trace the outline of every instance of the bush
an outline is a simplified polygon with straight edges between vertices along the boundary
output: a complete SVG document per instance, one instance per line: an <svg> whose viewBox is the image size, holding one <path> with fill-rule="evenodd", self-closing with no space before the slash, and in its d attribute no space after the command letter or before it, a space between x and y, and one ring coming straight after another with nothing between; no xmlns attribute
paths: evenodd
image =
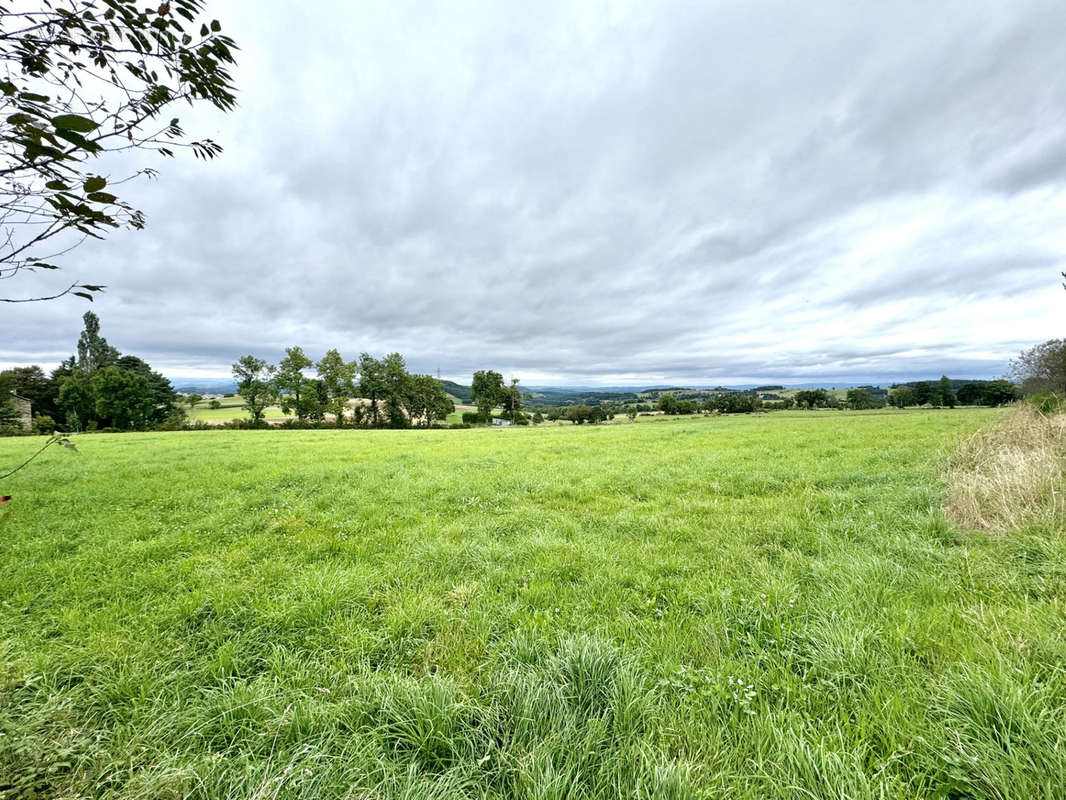
<svg viewBox="0 0 1066 800"><path fill-rule="evenodd" d="M211 399L208 406L212 409L217 409L221 408L221 402L217 399Z"/></svg>
<svg viewBox="0 0 1066 800"><path fill-rule="evenodd" d="M482 422L481 418L478 412L467 411L462 413L461 418L463 423L469 425L477 424Z"/></svg>
<svg viewBox="0 0 1066 800"><path fill-rule="evenodd" d="M165 420L156 426L156 430L165 431L174 431L183 430L186 426L188 416L184 408L180 406L174 406Z"/></svg>
<svg viewBox="0 0 1066 800"><path fill-rule="evenodd" d="M36 414L33 419L33 429L34 433L42 435L52 435L56 429L56 424L53 418L48 415Z"/></svg>
<svg viewBox="0 0 1066 800"><path fill-rule="evenodd" d="M1053 392L1034 394L1026 400L1036 410L1045 415L1061 414L1066 413L1066 396Z"/></svg>

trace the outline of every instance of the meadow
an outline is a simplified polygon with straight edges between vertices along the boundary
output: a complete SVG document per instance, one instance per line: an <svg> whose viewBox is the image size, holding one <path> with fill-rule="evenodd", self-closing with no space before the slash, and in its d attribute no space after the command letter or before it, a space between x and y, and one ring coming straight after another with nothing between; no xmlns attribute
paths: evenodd
<svg viewBox="0 0 1066 800"><path fill-rule="evenodd" d="M429 431L215 431L78 436L78 454L51 450L2 487L14 500L0 508L0 798L834 798L1062 798L1066 792L1066 535L1050 526L979 532L949 524L942 511L944 458L967 436L1003 412L956 409L679 418L652 424ZM40 440L0 439L0 465L29 454Z"/></svg>
<svg viewBox="0 0 1066 800"><path fill-rule="evenodd" d="M250 415L245 408L243 399L239 397L224 397L218 399L220 408L210 408L210 400L205 400L197 404L194 408L188 409L189 421L194 422L202 421L218 423L231 421L235 419L250 420ZM268 406L264 413L264 419L271 420L279 420L289 418L284 414L279 406Z"/></svg>

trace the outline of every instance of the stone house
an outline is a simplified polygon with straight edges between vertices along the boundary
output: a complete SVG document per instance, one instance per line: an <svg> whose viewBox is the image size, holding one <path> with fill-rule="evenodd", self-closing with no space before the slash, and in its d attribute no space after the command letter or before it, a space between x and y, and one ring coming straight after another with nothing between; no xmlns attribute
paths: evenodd
<svg viewBox="0 0 1066 800"><path fill-rule="evenodd" d="M32 405L30 400L22 397L12 392L12 402L17 415L20 426L25 431L30 431L32 428Z"/></svg>

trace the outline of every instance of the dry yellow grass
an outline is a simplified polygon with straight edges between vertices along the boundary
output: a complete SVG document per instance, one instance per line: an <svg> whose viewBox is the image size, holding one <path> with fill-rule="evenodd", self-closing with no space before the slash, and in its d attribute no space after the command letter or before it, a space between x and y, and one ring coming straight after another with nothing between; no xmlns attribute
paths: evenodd
<svg viewBox="0 0 1066 800"><path fill-rule="evenodd" d="M1020 405L998 424L971 436L953 453L947 475L947 514L952 520L969 527L987 530L1015 530L1029 525L1056 524L1066 526L1066 414L1045 416L1028 405Z"/></svg>

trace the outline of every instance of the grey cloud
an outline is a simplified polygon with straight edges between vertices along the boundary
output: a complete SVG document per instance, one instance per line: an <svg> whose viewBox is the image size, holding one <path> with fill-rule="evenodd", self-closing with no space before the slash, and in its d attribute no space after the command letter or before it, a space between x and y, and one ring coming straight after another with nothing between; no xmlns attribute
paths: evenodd
<svg viewBox="0 0 1066 800"><path fill-rule="evenodd" d="M241 46L241 106L230 115L193 113L185 127L220 140L228 150L217 162L166 161L159 180L129 192L149 215L148 231L123 233L77 250L77 275L112 287L96 304L109 340L178 374L186 368L227 373L230 362L247 351L275 358L286 345L301 344L311 353L401 350L415 367L460 377L487 366L557 381L712 382L734 378L860 380L927 374L997 375L1020 346L1061 333L1062 302L1054 279L1066 260L1065 83L1066 16L1057 2L823 3L805 7L781 0L734 5L675 2L625 4L337 4L296 16L284 5L232 3L218 13ZM74 345L82 306L65 302L0 310L1 361L56 361Z"/></svg>

